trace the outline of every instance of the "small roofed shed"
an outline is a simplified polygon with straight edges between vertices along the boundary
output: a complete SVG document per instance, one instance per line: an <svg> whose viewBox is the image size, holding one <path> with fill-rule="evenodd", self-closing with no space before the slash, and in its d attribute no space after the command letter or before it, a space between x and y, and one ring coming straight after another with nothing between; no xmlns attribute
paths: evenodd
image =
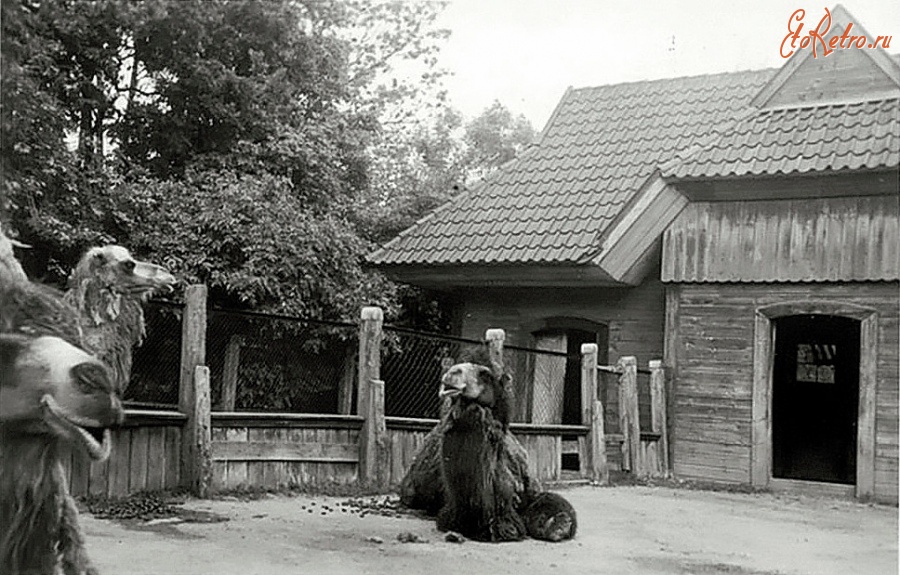
<svg viewBox="0 0 900 575"><path fill-rule="evenodd" d="M371 256L371 261L396 279L457 294L459 332L477 338L486 327L506 327L513 343L551 345L570 351L593 336L612 362L618 355L637 355L640 363L662 356L670 372L670 451L677 477L897 501L900 317L900 183L900 66L881 49L845 49L814 59L808 50L799 51L780 69L670 79L567 91L537 143L494 176L432 213ZM866 32L840 5L833 10L833 34ZM538 394L520 388L522 417L533 415Z"/></svg>

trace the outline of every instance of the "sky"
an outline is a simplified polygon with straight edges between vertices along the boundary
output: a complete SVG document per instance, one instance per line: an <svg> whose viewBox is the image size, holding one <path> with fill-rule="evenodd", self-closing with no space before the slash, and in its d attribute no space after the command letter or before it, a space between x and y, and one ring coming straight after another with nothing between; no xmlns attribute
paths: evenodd
<svg viewBox="0 0 900 575"><path fill-rule="evenodd" d="M568 86L581 87L662 78L783 66L786 60L778 54L792 14L802 7L804 29L814 28L833 4L783 0L689 1L636 0L453 0L436 24L452 31L441 53L440 64L452 73L447 83L451 105L473 118L497 100L516 114L522 114L540 131ZM893 35L888 54L900 54L900 0L845 0L841 3L871 37Z"/></svg>

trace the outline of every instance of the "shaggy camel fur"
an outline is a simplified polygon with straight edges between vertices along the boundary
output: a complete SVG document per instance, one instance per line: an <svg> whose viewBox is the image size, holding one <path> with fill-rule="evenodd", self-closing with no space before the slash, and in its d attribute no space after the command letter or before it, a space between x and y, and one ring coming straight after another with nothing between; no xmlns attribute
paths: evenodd
<svg viewBox="0 0 900 575"><path fill-rule="evenodd" d="M523 539L526 535L550 541L560 541L574 537L577 527L575 510L562 496L547 492L540 492L539 486L529 480L527 470L527 455L518 443L509 442L509 417L508 374L497 373L497 368L480 363L465 362L450 367L442 379L440 397L450 398L451 404L438 428L441 432L439 452L443 505L438 514L437 521L439 529L456 531L475 539L485 541L513 541Z"/></svg>
<svg viewBox="0 0 900 575"><path fill-rule="evenodd" d="M68 445L87 453L92 460L102 460L108 456L110 448L110 426L121 423L125 415L107 366L80 349L59 338L50 336L31 337L17 334L0 334L0 519L4 527L0 535L0 572L9 575L87 575L96 573L86 554L75 503L69 494L61 459L64 446Z"/></svg>

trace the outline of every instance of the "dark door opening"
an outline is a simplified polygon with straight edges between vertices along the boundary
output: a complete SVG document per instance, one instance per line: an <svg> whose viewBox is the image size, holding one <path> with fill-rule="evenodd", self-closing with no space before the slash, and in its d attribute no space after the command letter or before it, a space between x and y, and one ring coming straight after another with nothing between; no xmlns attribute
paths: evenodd
<svg viewBox="0 0 900 575"><path fill-rule="evenodd" d="M599 355L598 362L604 365L607 361L607 334L605 329L598 332L574 329L566 331L567 339L567 355L563 401L563 414L562 423L570 425L580 425L582 421L581 380L581 346L585 343L594 343L598 344ZM562 460L562 468L568 470L578 470L580 465L577 451L573 453L563 453ZM572 445L577 445L578 436L563 436L563 441Z"/></svg>
<svg viewBox="0 0 900 575"><path fill-rule="evenodd" d="M852 319L825 315L798 315L775 319L775 350L772 387L772 427L773 477L848 484L855 484L860 360L860 322Z"/></svg>

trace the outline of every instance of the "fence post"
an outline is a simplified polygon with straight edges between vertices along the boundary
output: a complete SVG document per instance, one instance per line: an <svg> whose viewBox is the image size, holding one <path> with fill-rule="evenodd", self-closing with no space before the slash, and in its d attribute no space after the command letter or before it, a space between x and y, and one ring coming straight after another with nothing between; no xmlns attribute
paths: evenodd
<svg viewBox="0 0 900 575"><path fill-rule="evenodd" d="M210 426L208 405L204 416L202 410L198 410L198 402L202 402L203 389L198 389L197 381L195 377L195 368L205 365L206 332L207 322L206 306L207 302L207 287L203 285L191 285L185 289L185 305L182 323L182 339L179 399L179 410L187 416L181 443L182 484L194 490L199 489L203 468L202 456L194 439L202 433L202 429ZM207 403L209 381L207 377L206 382Z"/></svg>
<svg viewBox="0 0 900 575"><path fill-rule="evenodd" d="M637 384L637 364L635 356L627 356L619 359L618 366L622 372L619 378L619 406L620 428L624 436L622 448L622 469L638 475L642 470L640 463L640 434L639 411Z"/></svg>
<svg viewBox="0 0 900 575"><path fill-rule="evenodd" d="M357 414L365 417L368 412L367 407L369 395L369 385L372 380L380 380L381 356L381 347L383 336L383 313L380 308L372 306L362 307L360 319L359 338L357 408Z"/></svg>
<svg viewBox="0 0 900 575"><path fill-rule="evenodd" d="M361 451L361 461L360 470L363 484L372 487L384 488L388 485L389 463L387 455L387 436L384 407L384 382L380 380L371 380L367 388L369 393L366 403L367 409L360 439Z"/></svg>
<svg viewBox="0 0 900 575"><path fill-rule="evenodd" d="M224 360L222 392L219 404L221 411L234 411L236 402L237 388L237 384L239 377L239 373L241 349L243 345L243 337L239 335L232 335L229 339Z"/></svg>
<svg viewBox="0 0 900 575"><path fill-rule="evenodd" d="M651 424L653 432L660 434L658 449L661 472L665 477L669 475L668 441L667 424L667 406L665 374L665 369L660 360L652 360L649 363L650 377Z"/></svg>
<svg viewBox="0 0 900 575"><path fill-rule="evenodd" d="M593 343L586 343L581 346L582 361L581 366L581 390L582 424L588 427L588 432L584 439L579 458L581 475L601 484L607 484L609 480L609 473L605 445L605 436L603 410L603 406L598 394L598 373L597 369L598 353L598 345Z"/></svg>
<svg viewBox="0 0 900 575"><path fill-rule="evenodd" d="M485 338L488 344L490 360L494 369L501 374L505 373L504 354L505 330L498 328L487 329L485 333ZM514 398L511 379L507 379L504 384L505 390L508 398Z"/></svg>
<svg viewBox="0 0 900 575"><path fill-rule="evenodd" d="M194 371L194 383L195 401L191 420L195 422L189 430L189 440L194 455L193 459L194 463L191 481L191 491L197 496L203 498L207 496L211 480L212 467L211 452L211 417L210 374L208 366L197 366Z"/></svg>

